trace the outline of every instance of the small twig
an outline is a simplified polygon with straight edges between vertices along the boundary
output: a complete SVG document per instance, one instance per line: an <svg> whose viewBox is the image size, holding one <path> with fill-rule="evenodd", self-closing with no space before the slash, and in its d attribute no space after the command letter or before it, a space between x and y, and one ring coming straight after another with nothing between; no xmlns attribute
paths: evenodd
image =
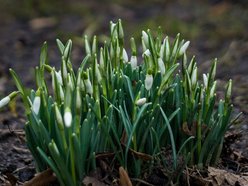
<svg viewBox="0 0 248 186"><path fill-rule="evenodd" d="M154 185L147 182L138 178L129 178L133 181L138 182L148 186L154 186Z"/></svg>

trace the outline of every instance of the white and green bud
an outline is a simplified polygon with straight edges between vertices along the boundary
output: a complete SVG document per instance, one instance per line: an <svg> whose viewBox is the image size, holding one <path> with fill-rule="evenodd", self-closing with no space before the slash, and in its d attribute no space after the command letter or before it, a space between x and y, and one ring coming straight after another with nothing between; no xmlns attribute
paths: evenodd
<svg viewBox="0 0 248 186"><path fill-rule="evenodd" d="M89 78L88 78L84 80L86 92L90 94L91 96L93 93L93 89L92 84Z"/></svg>
<svg viewBox="0 0 248 186"><path fill-rule="evenodd" d="M164 38L162 45L161 45L159 54L161 59L165 58L164 57L165 46L166 42Z"/></svg>
<svg viewBox="0 0 248 186"><path fill-rule="evenodd" d="M143 40L146 47L150 46L149 45L149 38L148 34L144 31L142 31L142 40Z"/></svg>
<svg viewBox="0 0 248 186"><path fill-rule="evenodd" d="M17 91L15 91L13 92L7 96L0 100L0 108L4 107L5 106L15 97L16 97L16 95L20 92Z"/></svg>
<svg viewBox="0 0 248 186"><path fill-rule="evenodd" d="M123 57L122 55L123 59L123 62L126 63L128 62L128 55L125 49L123 47Z"/></svg>
<svg viewBox="0 0 248 186"><path fill-rule="evenodd" d="M190 41L188 41L184 43L180 49L178 55L179 53L179 56L183 55L186 51L190 43Z"/></svg>
<svg viewBox="0 0 248 186"><path fill-rule="evenodd" d="M152 74L147 74L145 80L145 86L146 90L150 90L152 88L153 82L153 78Z"/></svg>
<svg viewBox="0 0 248 186"><path fill-rule="evenodd" d="M57 123L60 130L63 130L64 129L63 120L61 113L59 110L59 109L56 103L55 104L55 114Z"/></svg>
<svg viewBox="0 0 248 186"><path fill-rule="evenodd" d="M192 73L191 79L191 83L194 88L197 82L197 71L198 73L197 67L195 67Z"/></svg>
<svg viewBox="0 0 248 186"><path fill-rule="evenodd" d="M35 114L38 114L40 109L41 101L40 95L40 91L38 88L38 92L37 90L36 95L32 104L32 108Z"/></svg>
<svg viewBox="0 0 248 186"><path fill-rule="evenodd" d="M64 116L64 120L65 126L69 128L70 126L71 128L72 120L72 115L71 111L69 107L68 106L65 110Z"/></svg>
<svg viewBox="0 0 248 186"><path fill-rule="evenodd" d="M91 55L91 51L90 46L88 39L88 36L86 35L84 36L85 44L85 48L86 54Z"/></svg>
<svg viewBox="0 0 248 186"><path fill-rule="evenodd" d="M103 49L101 46L100 52L100 56L99 63L101 68L104 68L104 60Z"/></svg>
<svg viewBox="0 0 248 186"><path fill-rule="evenodd" d="M217 81L214 81L212 86L210 90L210 97L213 97L215 93L216 89Z"/></svg>
<svg viewBox="0 0 248 186"><path fill-rule="evenodd" d="M165 66L163 61L161 57L159 58L158 59L158 63L159 69L162 75L166 74L165 73Z"/></svg>
<svg viewBox="0 0 248 186"><path fill-rule="evenodd" d="M80 110L81 106L82 106L82 102L81 98L80 89L78 86L76 89L76 109L79 110Z"/></svg>
<svg viewBox="0 0 248 186"><path fill-rule="evenodd" d="M135 103L137 106L141 106L145 104L147 100L146 98L142 98L138 99Z"/></svg>
<svg viewBox="0 0 248 186"><path fill-rule="evenodd" d="M165 60L168 61L169 61L170 55L170 48L168 36L166 36L165 41Z"/></svg>
<svg viewBox="0 0 248 186"><path fill-rule="evenodd" d="M150 55L151 57L151 53L149 49L146 49L142 56L144 57L145 56L149 57Z"/></svg>
<svg viewBox="0 0 248 186"><path fill-rule="evenodd" d="M64 101L64 92L62 86L59 86L59 91L61 100Z"/></svg>
<svg viewBox="0 0 248 186"><path fill-rule="evenodd" d="M61 85L63 85L62 76L61 75L61 71L57 72L55 70L56 79L57 77L57 82Z"/></svg>
<svg viewBox="0 0 248 186"><path fill-rule="evenodd" d="M208 76L205 74L203 74L203 83L205 88L207 88L208 84Z"/></svg>
<svg viewBox="0 0 248 186"><path fill-rule="evenodd" d="M130 61L132 69L133 70L135 70L137 67L137 57L135 56L131 56L131 60Z"/></svg>

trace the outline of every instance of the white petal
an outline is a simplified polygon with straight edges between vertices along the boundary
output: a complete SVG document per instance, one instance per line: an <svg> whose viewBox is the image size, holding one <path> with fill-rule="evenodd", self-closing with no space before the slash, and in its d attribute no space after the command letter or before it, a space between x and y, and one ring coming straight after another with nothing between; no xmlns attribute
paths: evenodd
<svg viewBox="0 0 248 186"><path fill-rule="evenodd" d="M86 92L92 95L93 93L93 88L91 83L89 79L85 79L87 80L84 80L86 89Z"/></svg>
<svg viewBox="0 0 248 186"><path fill-rule="evenodd" d="M160 57L158 60L159 69L162 75L165 74L165 66L163 61Z"/></svg>
<svg viewBox="0 0 248 186"><path fill-rule="evenodd" d="M181 47L179 51L179 55L181 55L185 53L190 43L190 41L188 41L184 43L182 47Z"/></svg>
<svg viewBox="0 0 248 186"><path fill-rule="evenodd" d="M133 70L137 68L137 57L135 56L131 56L131 61L130 59L131 66Z"/></svg>
<svg viewBox="0 0 248 186"><path fill-rule="evenodd" d="M39 113L41 100L39 96L36 96L34 99L32 107L35 114L38 114Z"/></svg>
<svg viewBox="0 0 248 186"><path fill-rule="evenodd" d="M127 63L128 61L128 55L125 49L123 47L123 59L124 63Z"/></svg>
<svg viewBox="0 0 248 186"><path fill-rule="evenodd" d="M148 58L151 54L151 53L149 49L147 49L143 54L143 58L145 54Z"/></svg>
<svg viewBox="0 0 248 186"><path fill-rule="evenodd" d="M148 47L149 41L148 34L144 31L142 31L142 37L144 41L146 46Z"/></svg>
<svg viewBox="0 0 248 186"><path fill-rule="evenodd" d="M57 72L55 71L56 76L57 80L60 85L63 85L62 76L61 75L61 71Z"/></svg>
<svg viewBox="0 0 248 186"><path fill-rule="evenodd" d="M153 80L153 76L148 74L146 76L145 83L145 87L148 91L149 90L152 88Z"/></svg>
<svg viewBox="0 0 248 186"><path fill-rule="evenodd" d="M71 110L67 110L64 114L64 119L65 125L66 127L70 127L72 122L72 115L70 111Z"/></svg>
<svg viewBox="0 0 248 186"><path fill-rule="evenodd" d="M146 98L139 98L141 99L137 100L135 104L138 106L141 106L145 104L146 102Z"/></svg>
<svg viewBox="0 0 248 186"><path fill-rule="evenodd" d="M0 100L0 108L1 108L8 104L10 100L10 98L11 97L8 96L4 97L4 98Z"/></svg>

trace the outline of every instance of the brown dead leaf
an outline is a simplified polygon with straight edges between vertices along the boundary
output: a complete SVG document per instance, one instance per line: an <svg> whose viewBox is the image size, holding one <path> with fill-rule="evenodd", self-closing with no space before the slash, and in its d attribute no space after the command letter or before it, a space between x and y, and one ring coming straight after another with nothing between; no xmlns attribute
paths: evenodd
<svg viewBox="0 0 248 186"><path fill-rule="evenodd" d="M56 179L56 176L54 175L52 170L50 169L48 169L40 173L36 174L34 178L24 183L23 186L47 186L51 184L52 181L53 183Z"/></svg>
<svg viewBox="0 0 248 186"><path fill-rule="evenodd" d="M86 176L83 180L83 184L85 184L87 186L105 186L105 184L104 183L99 181L98 179L94 177Z"/></svg>
<svg viewBox="0 0 248 186"><path fill-rule="evenodd" d="M216 186L222 185L226 184L233 185L247 186L248 184L248 176L244 176L235 174L227 171L225 170L218 169L213 167L208 167L209 177L210 175L213 179L213 185Z"/></svg>
<svg viewBox="0 0 248 186"><path fill-rule="evenodd" d="M123 186L132 186L132 184L129 177L127 173L123 167L120 167L119 169L120 181L120 185Z"/></svg>

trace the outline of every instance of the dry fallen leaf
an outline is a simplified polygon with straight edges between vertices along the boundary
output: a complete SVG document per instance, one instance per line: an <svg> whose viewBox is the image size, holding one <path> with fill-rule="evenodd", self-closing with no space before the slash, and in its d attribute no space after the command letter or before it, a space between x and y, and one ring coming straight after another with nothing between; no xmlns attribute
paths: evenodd
<svg viewBox="0 0 248 186"><path fill-rule="evenodd" d="M234 185L247 186L248 184L248 176L243 176L231 173L225 170L218 169L213 167L208 167L209 177L210 175L213 179L213 185L216 186L227 184L230 185Z"/></svg>
<svg viewBox="0 0 248 186"><path fill-rule="evenodd" d="M132 184L129 177L127 173L123 167L120 167L119 169L120 181L120 185L123 186L132 186Z"/></svg>
<svg viewBox="0 0 248 186"><path fill-rule="evenodd" d="M98 179L94 177L86 176L83 180L83 184L87 186L89 185L92 186L105 186L105 184L104 183L99 181Z"/></svg>
<svg viewBox="0 0 248 186"><path fill-rule="evenodd" d="M52 181L53 183L56 179L56 176L54 175L52 170L50 169L48 169L40 173L36 174L34 178L24 183L23 186L47 186L51 184Z"/></svg>

